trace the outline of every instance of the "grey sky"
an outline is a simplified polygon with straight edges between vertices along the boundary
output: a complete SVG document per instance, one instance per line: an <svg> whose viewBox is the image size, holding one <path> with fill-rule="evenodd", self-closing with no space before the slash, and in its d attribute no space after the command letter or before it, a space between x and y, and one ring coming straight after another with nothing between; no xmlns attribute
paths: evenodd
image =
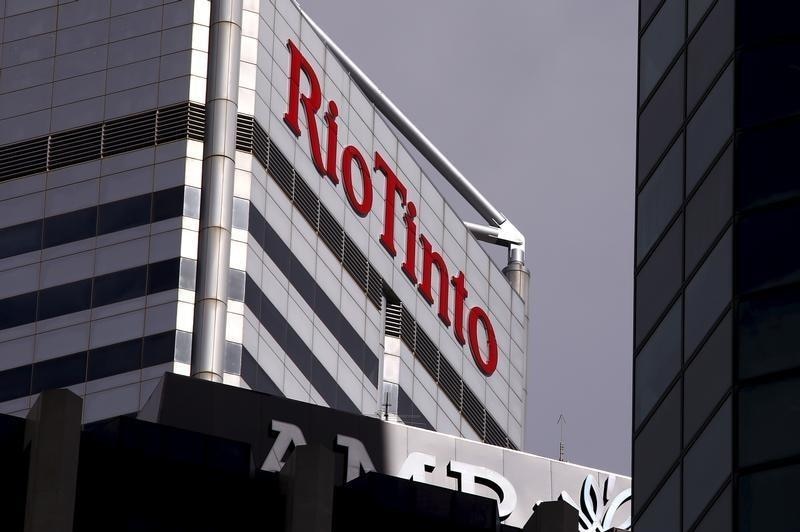
<svg viewBox="0 0 800 532"><path fill-rule="evenodd" d="M567 457L570 461L626 474L630 472L631 372L637 1L629 0L301 0L301 5L477 187L527 235L528 265L532 271L532 296L525 445L528 451L557 458L560 431L555 422L562 411L566 418ZM482 221L466 207L459 210L470 221Z"/></svg>

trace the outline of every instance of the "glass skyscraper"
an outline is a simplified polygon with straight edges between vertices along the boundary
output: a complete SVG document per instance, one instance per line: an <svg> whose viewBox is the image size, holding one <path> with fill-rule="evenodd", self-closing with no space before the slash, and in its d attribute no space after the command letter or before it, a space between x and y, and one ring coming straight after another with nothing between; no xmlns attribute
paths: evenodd
<svg viewBox="0 0 800 532"><path fill-rule="evenodd" d="M634 529L640 531L796 530L800 517L798 473L800 468L800 253L796 234L800 225L800 183L796 153L800 140L800 7L796 2L728 0L640 0L639 44L633 427Z"/></svg>

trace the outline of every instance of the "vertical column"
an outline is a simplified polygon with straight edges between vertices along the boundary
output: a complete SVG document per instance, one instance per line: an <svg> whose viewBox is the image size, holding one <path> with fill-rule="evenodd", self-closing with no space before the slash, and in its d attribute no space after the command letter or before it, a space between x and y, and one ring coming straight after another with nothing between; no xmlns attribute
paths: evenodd
<svg viewBox="0 0 800 532"><path fill-rule="evenodd" d="M294 451L280 472L281 488L286 500L285 532L330 532L332 528L334 493L334 456L333 452L317 444L298 446Z"/></svg>
<svg viewBox="0 0 800 532"><path fill-rule="evenodd" d="M202 173L201 209L199 225L199 244L192 347L191 376L221 383L224 366L228 276L229 272L235 160L235 146L238 100L239 68L241 37L242 0L211 0L206 102L206 124Z"/></svg>

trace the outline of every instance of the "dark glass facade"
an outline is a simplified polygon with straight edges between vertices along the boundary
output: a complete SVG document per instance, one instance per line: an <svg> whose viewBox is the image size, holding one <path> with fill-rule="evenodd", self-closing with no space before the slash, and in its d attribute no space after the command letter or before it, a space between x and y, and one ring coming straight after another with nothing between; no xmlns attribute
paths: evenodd
<svg viewBox="0 0 800 532"><path fill-rule="evenodd" d="M796 154L800 137L800 3L780 0L640 0L635 289L633 440L633 522L636 532L796 530L800 484L792 480L800 467L800 238L800 161Z"/></svg>

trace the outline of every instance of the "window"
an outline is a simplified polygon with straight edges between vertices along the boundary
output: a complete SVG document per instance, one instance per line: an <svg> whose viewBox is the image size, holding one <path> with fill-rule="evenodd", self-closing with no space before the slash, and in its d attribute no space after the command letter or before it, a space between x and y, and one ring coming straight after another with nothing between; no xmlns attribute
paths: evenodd
<svg viewBox="0 0 800 532"><path fill-rule="evenodd" d="M0 372L0 402L10 400L29 395L30 391L32 366L28 365Z"/></svg>
<svg viewBox="0 0 800 532"><path fill-rule="evenodd" d="M790 465L778 469L774 469L742 476L739 483L738 504L740 519L739 532L789 532L797 530L797 524L800 520L800 485L797 481L800 476L800 465Z"/></svg>
<svg viewBox="0 0 800 532"><path fill-rule="evenodd" d="M37 302L37 292L32 292L0 300L0 329L4 329L14 327L35 321Z"/></svg>
<svg viewBox="0 0 800 532"><path fill-rule="evenodd" d="M147 293L150 294L172 289L176 289L178 286L180 270L180 258L176 258L154 263L148 265Z"/></svg>
<svg viewBox="0 0 800 532"><path fill-rule="evenodd" d="M739 268L738 288L743 292L761 289L776 285L794 282L800 280L800 247L796 246L797 236L797 229L800 225L800 205L792 206L755 213L741 220L738 225L739 243L737 250L737 260Z"/></svg>
<svg viewBox="0 0 800 532"><path fill-rule="evenodd" d="M91 279L83 280L42 290L39 292L38 315L38 319L41 320L74 312L85 310L90 308L91 287L92 283Z"/></svg>
<svg viewBox="0 0 800 532"><path fill-rule="evenodd" d="M641 183L648 174L682 124L684 115L684 62L682 58L672 69L639 117L638 132L638 153L637 182Z"/></svg>
<svg viewBox="0 0 800 532"><path fill-rule="evenodd" d="M778 0L763 0L756 2L739 2L737 17L737 36L738 44L753 44L760 41L771 41L786 40L800 36L800 28L797 23L800 18L800 4L795 2Z"/></svg>
<svg viewBox="0 0 800 532"><path fill-rule="evenodd" d="M228 296L229 300L238 301L244 301L245 279L245 272L240 270L230 269L229 271Z"/></svg>
<svg viewBox="0 0 800 532"><path fill-rule="evenodd" d="M711 532L728 531L733 530L732 521L732 488L729 484L728 486L705 515L695 529L695 532Z"/></svg>
<svg viewBox="0 0 800 532"><path fill-rule="evenodd" d="M197 261L192 259L182 258L180 260L180 276L178 286L179 288L194 291L196 288L196 277Z"/></svg>
<svg viewBox="0 0 800 532"><path fill-rule="evenodd" d="M682 278L682 219L678 219L641 269L636 278L636 340L637 346L665 309L680 287Z"/></svg>
<svg viewBox="0 0 800 532"><path fill-rule="evenodd" d="M142 360L142 367L149 367L164 363L172 362L175 358L176 331L168 331L166 332L150 336L144 338ZM188 338L189 350L191 343L191 337L183 333Z"/></svg>
<svg viewBox="0 0 800 532"><path fill-rule="evenodd" d="M685 342L684 349L687 354L692 352L705 335L731 299L732 283L732 242L731 229L725 235L688 285L685 294L685 320L684 324L685 336Z"/></svg>
<svg viewBox="0 0 800 532"><path fill-rule="evenodd" d="M800 196L800 162L795 151L800 143L800 121L794 121L789 123L762 129L743 132L737 137L737 187L739 208L743 209L789 198Z"/></svg>
<svg viewBox="0 0 800 532"><path fill-rule="evenodd" d="M137 226L148 224L150 220L151 198L150 194L134 197L110 203L100 205L98 217L98 234L105 234Z"/></svg>
<svg viewBox="0 0 800 532"><path fill-rule="evenodd" d="M33 251L40 250L42 241L42 220L35 221L0 229L0 259Z"/></svg>
<svg viewBox="0 0 800 532"><path fill-rule="evenodd" d="M730 65L703 102L687 126L686 190L691 190L696 184L732 134L733 130L733 69Z"/></svg>
<svg viewBox="0 0 800 532"><path fill-rule="evenodd" d="M800 359L797 353L797 347L800 343L800 289L794 288L740 301L738 308L739 318L739 372L741 378L748 378L792 368L800 366Z"/></svg>
<svg viewBox="0 0 800 532"><path fill-rule="evenodd" d="M638 531L655 532L680 532L680 469L678 468L659 492L652 502L635 523L633 529ZM634 485L634 500L639 496L639 487Z"/></svg>
<svg viewBox="0 0 800 532"><path fill-rule="evenodd" d="M684 442L690 440L732 384L732 367L733 363L732 342L732 330L733 320L730 311L704 345L696 357L687 368L684 377Z"/></svg>
<svg viewBox="0 0 800 532"><path fill-rule="evenodd" d="M648 96L684 42L685 36L685 0L666 0L661 8L641 38L640 43L639 76L640 103Z"/></svg>
<svg viewBox="0 0 800 532"><path fill-rule="evenodd" d="M681 367L681 339L682 303L679 298L672 308L642 349L635 359L635 376L634 380L635 392L635 426L638 426L664 392Z"/></svg>
<svg viewBox="0 0 800 532"><path fill-rule="evenodd" d="M725 153L688 203L686 209L686 246L685 250L686 272L692 271L701 257L708 249L733 214L733 149L730 145Z"/></svg>
<svg viewBox="0 0 800 532"><path fill-rule="evenodd" d="M641 506L664 477L679 455L681 449L680 426L680 386L678 383L672 390L653 416L644 427L634 441L633 454L634 501L634 513L638 512Z"/></svg>
<svg viewBox="0 0 800 532"><path fill-rule="evenodd" d="M48 247L55 246L88 238L95 237L97 229L97 207L89 208L47 218L44 222L44 248Z"/></svg>
<svg viewBox="0 0 800 532"><path fill-rule="evenodd" d="M87 380L92 380L106 377L140 369L141 363L142 339L136 339L129 341L115 344L90 350L88 362Z"/></svg>
<svg viewBox="0 0 800 532"><path fill-rule="evenodd" d="M688 0L688 33L692 32L694 28L706 12L708 8L713 2L713 0Z"/></svg>
<svg viewBox="0 0 800 532"><path fill-rule="evenodd" d="M640 28L644 26L648 21L652 15L661 2L661 0L640 0Z"/></svg>
<svg viewBox="0 0 800 532"><path fill-rule="evenodd" d="M152 221L154 222L182 216L184 207L184 187L181 186L155 192L153 195Z"/></svg>
<svg viewBox="0 0 800 532"><path fill-rule="evenodd" d="M641 261L662 232L682 203L683 193L683 140L681 136L674 144L653 174L638 197L637 210L637 260Z"/></svg>
<svg viewBox="0 0 800 532"><path fill-rule="evenodd" d="M711 82L717 75L727 59L732 55L734 47L734 12L735 0L718 0L712 11L704 21L689 45L687 55L687 108L692 109ZM692 8L690 1L690 13Z"/></svg>
<svg viewBox="0 0 800 532"><path fill-rule="evenodd" d="M730 474L732 465L732 405L729 398L685 455L683 466L683 525L685 530L691 526Z"/></svg>
<svg viewBox="0 0 800 532"><path fill-rule="evenodd" d="M96 307L111 304L117 302L144 296L145 295L146 275L146 266L137 267L96 277L94 281L93 299L92 306Z"/></svg>
<svg viewBox="0 0 800 532"><path fill-rule="evenodd" d="M739 57L738 73L739 79L738 109L741 126L745 128L782 118L788 117L800 113L800 100L796 97L800 89L800 62L797 58L800 54L800 44L785 44L743 51Z"/></svg>
<svg viewBox="0 0 800 532"><path fill-rule="evenodd" d="M797 392L800 387L800 378L795 377L776 382L770 382L743 388L739 394L739 464L744 467L800 454L800 396Z"/></svg>
<svg viewBox="0 0 800 532"><path fill-rule="evenodd" d="M75 354L36 363L33 366L32 386L31 393L38 393L44 389L59 388L73 385L85 381L87 356L86 352L82 352Z"/></svg>

